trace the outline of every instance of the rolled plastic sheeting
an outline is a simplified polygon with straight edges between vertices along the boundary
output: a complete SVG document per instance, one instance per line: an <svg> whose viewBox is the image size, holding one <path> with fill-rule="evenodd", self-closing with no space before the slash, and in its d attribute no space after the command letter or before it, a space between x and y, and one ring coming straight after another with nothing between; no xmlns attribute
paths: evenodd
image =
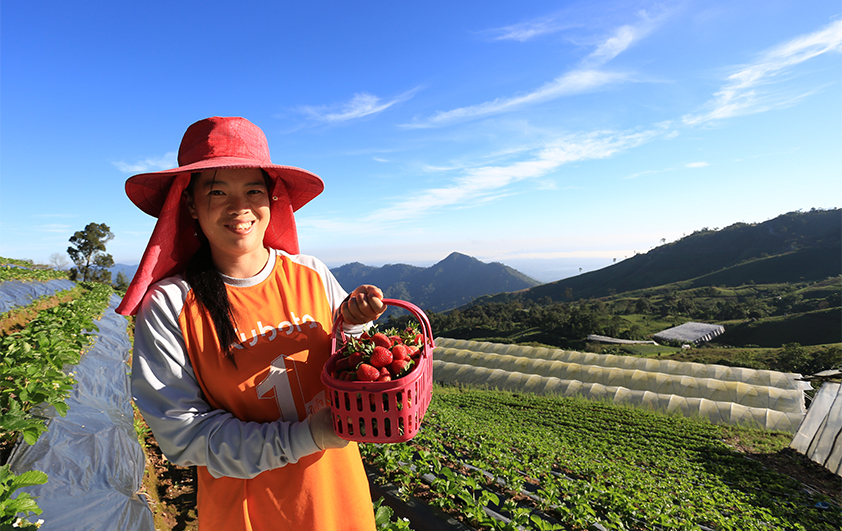
<svg viewBox="0 0 842 531"><path fill-rule="evenodd" d="M737 381L727 381L716 379L621 368L614 366L585 365L574 363L485 352L477 352L437 346L434 353L434 359L454 363L557 378L561 380L574 380L611 387L620 387L638 391L650 391L661 394L703 399L719 402L732 402L746 407L763 408L802 415L806 412L803 391L751 384ZM519 352L510 348L506 352Z"/></svg>
<svg viewBox="0 0 842 531"><path fill-rule="evenodd" d="M644 407L683 415L688 417L701 416L716 424L745 425L794 433L804 416L800 413L790 413L764 408L751 407L727 401L716 401L703 398L692 398L643 390L633 390L618 386L608 386L597 383L588 383L577 380L565 380L554 377L508 371L502 369L467 365L434 359L433 370L437 382L470 384L514 392L526 392L542 395L581 396L590 399L611 401L615 403Z"/></svg>
<svg viewBox="0 0 842 531"><path fill-rule="evenodd" d="M827 382L820 389L813 400L811 406L792 441L790 447L805 455L815 462L823 466L835 474L842 476L842 384Z"/></svg>
<svg viewBox="0 0 842 531"><path fill-rule="evenodd" d="M39 413L49 418L48 429L32 447L20 440L9 460L13 472L20 474L29 470L40 470L48 475L48 483L22 489L37 497L36 503L44 512L36 519L43 519L42 531L64 531L75 529L90 531L155 531L152 514L144 496L139 494L145 469L145 458L133 426L133 411L131 407L128 358L131 347L128 337L126 318L113 312L120 301L116 295L112 295L109 307L97 324L99 331L93 347L83 355L78 366L64 368L74 372L77 383L67 401L68 412L65 417L57 416L53 407Z"/></svg>
<svg viewBox="0 0 842 531"><path fill-rule="evenodd" d="M810 390L810 383L799 381L801 374L718 365L634 357L628 356L606 355L557 349L444 338L435 338L435 345L440 348L461 349L473 351L565 362L604 367L615 367L625 369L706 378L787 389Z"/></svg>
<svg viewBox="0 0 842 531"><path fill-rule="evenodd" d="M76 284L75 282L63 279L58 280L23 282L25 281L11 280L0 282L0 313L6 312L14 308L28 305L35 299L47 295L52 295L54 292L72 289Z"/></svg>

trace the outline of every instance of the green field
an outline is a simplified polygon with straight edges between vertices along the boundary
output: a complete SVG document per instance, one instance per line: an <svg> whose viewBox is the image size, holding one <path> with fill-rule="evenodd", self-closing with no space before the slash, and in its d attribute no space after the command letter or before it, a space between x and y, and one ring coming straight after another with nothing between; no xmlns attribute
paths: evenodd
<svg viewBox="0 0 842 531"><path fill-rule="evenodd" d="M783 529L811 531L837 531L842 525L842 477L815 472L824 479L824 494L807 492L799 481L761 464L764 459L787 458L810 470L813 464L785 450L792 435L755 429L716 426L704 421L579 399L531 396L476 389L436 387L422 430L411 443L394 445L362 444L365 461L382 471L384 479L398 486L406 498L417 497L478 529L591 529L597 523L610 530L676 529L697 530L701 528L741 531ZM736 444L753 449L752 460L734 448ZM498 519L486 508L504 517Z"/></svg>

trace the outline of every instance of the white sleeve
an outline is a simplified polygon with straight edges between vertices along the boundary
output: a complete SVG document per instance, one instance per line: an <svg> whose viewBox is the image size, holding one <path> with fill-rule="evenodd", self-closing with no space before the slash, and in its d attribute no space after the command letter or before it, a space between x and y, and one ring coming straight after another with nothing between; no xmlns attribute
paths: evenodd
<svg viewBox="0 0 842 531"><path fill-rule="evenodd" d="M225 410L213 409L206 401L194 374L178 323L178 317L188 288L183 281L164 281L146 295L136 319L132 369L132 392L134 401L153 433L164 455L175 464L182 466L206 466L213 477L252 478L262 472L296 462L302 457L321 451L312 438L307 418L301 422L276 421L263 423L241 421Z"/></svg>
<svg viewBox="0 0 842 531"><path fill-rule="evenodd" d="M314 256L301 254L297 255L290 255L281 251L276 251L285 255L297 263L304 265L314 270L321 276L326 294L335 318L340 310L342 304L349 295L340 284L326 265ZM367 323L363 325L350 325L343 322L343 331L345 334L357 336L361 334L363 330L369 327L372 323Z"/></svg>

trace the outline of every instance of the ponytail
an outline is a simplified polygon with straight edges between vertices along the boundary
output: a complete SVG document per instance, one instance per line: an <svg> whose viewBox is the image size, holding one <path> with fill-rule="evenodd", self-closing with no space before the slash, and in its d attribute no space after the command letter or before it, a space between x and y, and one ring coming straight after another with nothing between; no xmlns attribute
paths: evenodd
<svg viewBox="0 0 842 531"><path fill-rule="evenodd" d="M214 325L221 350L236 366L233 356L232 346L238 341L234 325L235 319L232 311L225 284L221 275L213 264L209 243L205 240L189 262L186 271L186 278L197 300L205 309L211 318Z"/></svg>

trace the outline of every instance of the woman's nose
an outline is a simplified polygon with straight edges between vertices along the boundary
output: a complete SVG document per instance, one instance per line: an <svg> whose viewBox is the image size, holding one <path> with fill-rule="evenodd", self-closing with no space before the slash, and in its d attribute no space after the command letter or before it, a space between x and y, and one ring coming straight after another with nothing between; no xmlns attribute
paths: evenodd
<svg viewBox="0 0 842 531"><path fill-rule="evenodd" d="M236 195L230 195L228 205L229 211L233 213L238 213L248 209L249 207L249 202L247 198L242 196Z"/></svg>

